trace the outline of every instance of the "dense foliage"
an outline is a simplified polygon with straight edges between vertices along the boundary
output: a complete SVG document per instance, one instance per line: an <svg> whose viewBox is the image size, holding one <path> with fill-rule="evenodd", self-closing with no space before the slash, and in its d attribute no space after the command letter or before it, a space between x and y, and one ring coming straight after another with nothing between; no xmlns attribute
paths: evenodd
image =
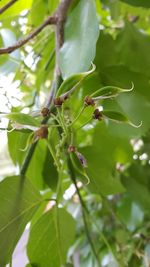
<svg viewBox="0 0 150 267"><path fill-rule="evenodd" d="M56 31L57 25L44 26L37 36L11 53L0 51L0 96L6 104L0 108L1 132L7 131L8 145L9 154L15 167L9 177L1 177L0 188L0 267L5 267L8 262L12 266L13 252L27 224L30 223L30 230L28 242L26 248L29 263L25 267L59 267L63 266L88 267L106 266L121 267L127 266L138 267L150 267L150 225L149 221L150 193L150 139L149 135L150 119L150 6L149 0L94 0L73 0L69 8L64 23L64 39L61 47L57 47ZM0 15L0 48L11 46L42 24L45 19L54 12L61 1L57 0L30 0L26 1L17 1ZM7 0L1 0L0 8L7 4ZM57 67L61 69L61 78L59 76ZM5 124L7 129L2 128Z"/></svg>

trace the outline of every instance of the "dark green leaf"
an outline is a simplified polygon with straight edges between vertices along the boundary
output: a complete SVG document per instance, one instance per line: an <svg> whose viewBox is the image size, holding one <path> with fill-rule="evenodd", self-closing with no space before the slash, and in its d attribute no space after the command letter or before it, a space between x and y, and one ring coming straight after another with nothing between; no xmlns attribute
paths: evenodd
<svg viewBox="0 0 150 267"><path fill-rule="evenodd" d="M136 6L140 7L141 5L141 7L150 8L150 2L147 0L119 0L130 5Z"/></svg>
<svg viewBox="0 0 150 267"><path fill-rule="evenodd" d="M136 128L140 127L142 124L141 122L139 125L136 125L129 121L129 119L123 114L119 112L113 111L106 111L106 110L102 112L103 116L109 119L117 122L121 122L126 123Z"/></svg>
<svg viewBox="0 0 150 267"><path fill-rule="evenodd" d="M28 180L22 177L18 176L9 177L4 179L0 184L0 241L1 239L0 246L0 266L4 267L10 260L11 255L17 243L21 236L26 225L32 218L42 200L38 192Z"/></svg>

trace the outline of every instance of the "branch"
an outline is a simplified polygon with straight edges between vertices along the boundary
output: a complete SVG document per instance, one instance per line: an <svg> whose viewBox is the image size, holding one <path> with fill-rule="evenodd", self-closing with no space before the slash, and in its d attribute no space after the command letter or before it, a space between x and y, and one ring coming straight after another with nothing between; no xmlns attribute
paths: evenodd
<svg viewBox="0 0 150 267"><path fill-rule="evenodd" d="M4 12L16 2L19 0L12 0L9 2L4 6L0 9L0 14L4 13Z"/></svg>
<svg viewBox="0 0 150 267"><path fill-rule="evenodd" d="M48 97L47 104L46 106L50 108L51 109L52 108L52 104L55 93L59 86L62 81L59 67L59 50L63 43L64 37L64 26L68 10L72 1L73 0L62 0L54 13L55 20L56 24L56 29L55 33L56 39L56 60L55 67L54 80ZM28 168L33 155L37 144L37 142L31 145L29 150L28 151L22 166L21 171L21 175L25 175ZM44 118L41 124L46 124L49 118ZM43 25L45 23L44 21ZM43 29L45 27L44 25Z"/></svg>
<svg viewBox="0 0 150 267"><path fill-rule="evenodd" d="M42 24L27 36L24 38L18 41L13 45L5 48L1 48L0 50L0 54L7 54L12 52L21 47L25 44L30 40L32 39L42 31L46 26L51 24L52 25L56 24L57 20L57 17L55 16L49 16Z"/></svg>

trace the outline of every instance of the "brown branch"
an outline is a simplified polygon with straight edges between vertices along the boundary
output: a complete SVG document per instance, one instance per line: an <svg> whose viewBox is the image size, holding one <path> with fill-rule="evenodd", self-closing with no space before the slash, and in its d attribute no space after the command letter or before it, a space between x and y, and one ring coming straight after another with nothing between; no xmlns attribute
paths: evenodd
<svg viewBox="0 0 150 267"><path fill-rule="evenodd" d="M57 20L57 17L55 16L49 16L42 24L27 36L24 38L18 41L13 45L5 48L1 48L0 50L0 54L7 54L12 52L21 47L25 44L30 40L34 38L37 35L48 25L52 24L56 24Z"/></svg>
<svg viewBox="0 0 150 267"><path fill-rule="evenodd" d="M59 67L59 51L63 43L64 39L64 26L67 15L68 10L72 1L73 0L62 0L59 5L54 14L54 16L56 20L56 32L55 30L56 38L56 59L55 68L54 79L50 93L48 97L47 103L47 107L53 108L52 107L52 105L56 90L57 90L61 82L61 75ZM20 173L24 176L26 173L33 155L37 144L37 142L31 145L24 160ZM44 118L42 122L42 124L46 124L49 118Z"/></svg>
<svg viewBox="0 0 150 267"><path fill-rule="evenodd" d="M10 1L0 9L0 14L2 14L4 12L16 2L19 0L12 0Z"/></svg>

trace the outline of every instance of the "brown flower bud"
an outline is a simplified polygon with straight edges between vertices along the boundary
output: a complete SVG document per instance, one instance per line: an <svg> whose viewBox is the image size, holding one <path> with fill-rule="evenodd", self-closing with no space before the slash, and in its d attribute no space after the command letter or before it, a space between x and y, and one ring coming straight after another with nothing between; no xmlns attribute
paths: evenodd
<svg viewBox="0 0 150 267"><path fill-rule="evenodd" d="M75 152L76 149L75 146L70 145L68 148L68 153Z"/></svg>
<svg viewBox="0 0 150 267"><path fill-rule="evenodd" d="M44 107L41 111L42 116L45 117L49 116L50 112L50 110L48 108Z"/></svg>
<svg viewBox="0 0 150 267"><path fill-rule="evenodd" d="M34 137L35 140L47 138L48 134L48 126L47 125L43 125L35 132Z"/></svg>
<svg viewBox="0 0 150 267"><path fill-rule="evenodd" d="M102 120L103 115L101 114L103 113L98 110L100 109L95 109L93 115L93 119L100 120Z"/></svg>
<svg viewBox="0 0 150 267"><path fill-rule="evenodd" d="M54 105L57 107L61 107L64 101L64 99L62 99L59 97L57 98L55 98L54 101Z"/></svg>
<svg viewBox="0 0 150 267"><path fill-rule="evenodd" d="M96 105L95 104L94 100L89 96L86 96L84 100L84 104L87 106L91 105L92 106Z"/></svg>

